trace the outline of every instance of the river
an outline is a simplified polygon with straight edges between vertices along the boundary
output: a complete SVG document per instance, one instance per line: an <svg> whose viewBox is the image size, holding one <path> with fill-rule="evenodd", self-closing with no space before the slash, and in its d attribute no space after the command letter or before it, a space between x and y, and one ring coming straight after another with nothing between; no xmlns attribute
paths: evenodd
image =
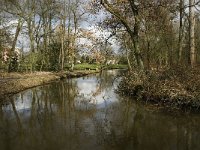
<svg viewBox="0 0 200 150"><path fill-rule="evenodd" d="M0 150L200 150L200 115L192 114L174 115L165 112L137 102L135 100L120 96L115 91L120 79L117 75L122 71L111 70L113 71L106 71L101 74L97 74L79 78L69 79L30 89L15 95L5 102L1 103L0 116Z"/></svg>

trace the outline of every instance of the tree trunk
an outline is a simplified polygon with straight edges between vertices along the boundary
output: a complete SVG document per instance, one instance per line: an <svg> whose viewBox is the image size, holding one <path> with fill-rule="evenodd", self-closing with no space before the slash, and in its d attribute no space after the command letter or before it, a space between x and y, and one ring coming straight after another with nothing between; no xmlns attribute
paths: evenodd
<svg viewBox="0 0 200 150"><path fill-rule="evenodd" d="M151 69L150 64L150 41L148 39L147 44L147 55L146 53L147 57L147 69L150 70Z"/></svg>
<svg viewBox="0 0 200 150"><path fill-rule="evenodd" d="M180 8L180 19L179 32L179 36L178 51L178 63L180 66L182 58L183 44L183 29L184 31L183 26L183 21L184 7L184 0L180 0L179 6Z"/></svg>
<svg viewBox="0 0 200 150"><path fill-rule="evenodd" d="M129 58L128 49L126 45L126 56L128 64L128 69L131 70L132 70L131 64Z"/></svg>
<svg viewBox="0 0 200 150"><path fill-rule="evenodd" d="M65 18L64 21L62 23L62 31L61 35L62 33L61 42L61 71L65 70L64 69L65 53L64 50L65 34L65 31L66 33L65 28Z"/></svg>
<svg viewBox="0 0 200 150"><path fill-rule="evenodd" d="M22 19L20 18L18 21L18 25L17 25L14 39L12 43L11 54L9 58L9 61L8 72L15 71L17 71L17 60L16 59L12 59L12 58L15 54L14 55L16 44L17 44L17 40L21 30L23 23Z"/></svg>
<svg viewBox="0 0 200 150"><path fill-rule="evenodd" d="M190 54L190 64L193 69L196 63L195 52L195 38L194 40L195 36L194 38L195 34L194 35L195 27L195 19L194 6L194 2L195 4L194 0L189 0L189 30L190 28L189 34L190 34L189 38Z"/></svg>
<svg viewBox="0 0 200 150"><path fill-rule="evenodd" d="M129 0L129 2L131 6L133 13L135 21L134 27L134 31L131 33L131 37L133 42L135 51L133 52L135 52L135 56L137 63L139 69L144 70L144 66L142 58L141 51L139 45L139 30L140 26L139 13L138 6L135 2L135 0Z"/></svg>
<svg viewBox="0 0 200 150"><path fill-rule="evenodd" d="M11 53L14 53L17 42L18 37L22 27L23 23L21 17L18 21L18 24L16 30L14 39L12 43Z"/></svg>
<svg viewBox="0 0 200 150"><path fill-rule="evenodd" d="M63 14L62 19L61 23L62 21L61 26L62 30L61 31L61 36L62 34L61 39L61 56L60 54L61 62L61 71L65 70L64 69L65 55L65 43L66 37L65 39L66 33L66 24L67 12L66 8L67 10L66 6L67 8L67 4L66 0L64 0L64 9L63 7L64 15Z"/></svg>
<svg viewBox="0 0 200 150"><path fill-rule="evenodd" d="M29 15L26 21L27 21L28 29L28 31L30 42L31 53L32 51L34 54L35 50L35 40L34 36L35 26L35 0L31 0L33 1L29 3L29 0L28 2L28 6L32 8L31 9L29 13Z"/></svg>
<svg viewBox="0 0 200 150"><path fill-rule="evenodd" d="M71 32L71 0L68 0L68 9L67 14L68 12L68 19L67 34L67 59L68 57L67 61L68 63L72 63L69 61L72 61L72 59L70 55L71 51L70 52L71 48L70 50L71 38L70 36Z"/></svg>
<svg viewBox="0 0 200 150"><path fill-rule="evenodd" d="M78 26L78 19L76 14L76 10L71 11L73 12L74 18L74 32L72 44L72 60L74 65L76 62L76 52L77 54L76 50L77 52L76 43L77 34Z"/></svg>
<svg viewBox="0 0 200 150"><path fill-rule="evenodd" d="M30 44L31 52L33 52L34 54L35 50L35 41L33 33L33 29L34 29L32 25L30 25L34 23L30 20L30 22L28 24L29 27L28 28L29 32L28 30L29 34ZM32 23L31 24L31 22L32 22Z"/></svg>

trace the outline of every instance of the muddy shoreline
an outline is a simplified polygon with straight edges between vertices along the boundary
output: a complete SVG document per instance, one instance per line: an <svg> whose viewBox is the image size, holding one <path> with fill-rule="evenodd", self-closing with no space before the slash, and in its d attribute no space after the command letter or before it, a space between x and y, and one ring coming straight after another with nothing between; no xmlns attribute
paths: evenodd
<svg viewBox="0 0 200 150"><path fill-rule="evenodd" d="M84 76L91 74L98 73L98 71L86 70L88 71L83 70L85 71L64 72L60 72L56 73L52 72L43 72L27 73L29 74L25 73L0 73L0 100L3 100L8 97L25 90L31 88L42 85L48 84L55 81L61 80L67 78L81 77Z"/></svg>

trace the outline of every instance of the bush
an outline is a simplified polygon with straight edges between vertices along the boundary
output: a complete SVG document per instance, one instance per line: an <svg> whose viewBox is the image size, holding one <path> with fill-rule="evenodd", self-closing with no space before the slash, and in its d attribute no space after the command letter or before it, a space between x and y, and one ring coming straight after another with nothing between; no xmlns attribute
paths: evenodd
<svg viewBox="0 0 200 150"><path fill-rule="evenodd" d="M200 70L198 69L187 69L175 68L177 69L173 69L161 71L154 71L148 72L148 74L144 73L130 72L125 76L120 84L118 89L119 93L132 96L139 96L140 100L145 101L150 101L158 104L162 104L169 105L173 107L182 108L192 108L200 110Z"/></svg>

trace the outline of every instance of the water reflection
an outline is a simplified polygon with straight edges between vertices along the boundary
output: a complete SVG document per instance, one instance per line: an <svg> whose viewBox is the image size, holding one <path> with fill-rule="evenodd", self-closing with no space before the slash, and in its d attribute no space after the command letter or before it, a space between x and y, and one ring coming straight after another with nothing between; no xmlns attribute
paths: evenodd
<svg viewBox="0 0 200 150"><path fill-rule="evenodd" d="M1 105L0 114L0 149L4 150L28 150L26 149L35 150L54 150L92 149L117 149L138 149L142 150L147 149L158 150L162 149L179 150L190 150L200 149L200 117L194 115L179 117L175 117L156 111L152 112L137 104L131 101L125 100L126 98L117 96L114 90L120 78L115 78L119 72L115 71L104 72L100 75L93 75L77 79L71 79L64 81L58 82L28 90L12 97L8 102Z"/></svg>

